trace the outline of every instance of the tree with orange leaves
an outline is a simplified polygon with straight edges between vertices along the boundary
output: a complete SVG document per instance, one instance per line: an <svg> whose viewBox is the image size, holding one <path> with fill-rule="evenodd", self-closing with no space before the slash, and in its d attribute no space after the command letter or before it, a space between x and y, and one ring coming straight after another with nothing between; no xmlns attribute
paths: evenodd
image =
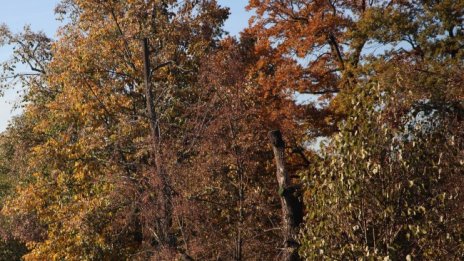
<svg viewBox="0 0 464 261"><path fill-rule="evenodd" d="M366 73L361 71L361 67L368 66L370 60L383 53L389 56L394 54L413 59L432 57L439 53L456 56L462 46L462 24L461 17L463 13L462 4L449 1L438 3L427 1L406 1L362 0L358 1L338 0L250 0L248 8L256 13L251 22L249 32L258 39L256 48L261 57L255 68L258 81L269 96L290 96L296 94L308 94L320 101L324 100L329 104L308 106L307 113L302 116L310 131L309 137L329 135L338 129L336 123L344 115L350 106L347 98L357 82L365 79Z"/></svg>

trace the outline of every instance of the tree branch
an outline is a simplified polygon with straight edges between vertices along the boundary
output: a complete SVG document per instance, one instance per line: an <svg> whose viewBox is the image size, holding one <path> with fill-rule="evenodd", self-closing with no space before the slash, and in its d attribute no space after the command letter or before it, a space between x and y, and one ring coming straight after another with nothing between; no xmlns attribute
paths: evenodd
<svg viewBox="0 0 464 261"><path fill-rule="evenodd" d="M335 89L333 90L329 90L313 91L307 91L299 92L302 94L319 95L334 93L339 93L340 91L339 89Z"/></svg>

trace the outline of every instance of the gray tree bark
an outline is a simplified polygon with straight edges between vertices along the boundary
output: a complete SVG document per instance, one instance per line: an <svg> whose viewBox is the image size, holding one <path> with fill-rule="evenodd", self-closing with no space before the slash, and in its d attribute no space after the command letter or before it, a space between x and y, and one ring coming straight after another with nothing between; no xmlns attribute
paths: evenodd
<svg viewBox="0 0 464 261"><path fill-rule="evenodd" d="M281 130L276 130L269 132L269 137L274 153L276 165L276 175L279 186L279 193L282 209L282 219L284 244L283 261L297 261L301 260L298 254L298 249L299 245L298 240L299 227L302 221L303 206L302 203L297 195L295 195L296 186L292 186L285 164L285 143L282 138Z"/></svg>

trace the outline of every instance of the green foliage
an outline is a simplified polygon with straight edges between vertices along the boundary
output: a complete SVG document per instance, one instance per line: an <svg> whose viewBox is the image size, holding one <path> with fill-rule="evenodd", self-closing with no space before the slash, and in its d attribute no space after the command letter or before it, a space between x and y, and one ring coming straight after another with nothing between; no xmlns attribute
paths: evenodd
<svg viewBox="0 0 464 261"><path fill-rule="evenodd" d="M404 94L388 88L383 88L379 82L372 81L365 85L361 85L354 91L356 95L352 99L352 108L346 121L340 125L340 133L334 136L329 146L323 149L321 158L314 158L315 162L309 171L303 174L306 186L305 201L308 208L300 253L309 260L343 260L363 257L374 260L402 260L408 258L423 260L436 260L444 258L450 260L463 258L464 242L462 187L464 181L462 153L464 142L463 134L457 131L462 124L462 110L443 111L437 108L434 114L422 119L407 114L393 122L390 117L399 114L397 102ZM429 126L423 122L434 123Z"/></svg>

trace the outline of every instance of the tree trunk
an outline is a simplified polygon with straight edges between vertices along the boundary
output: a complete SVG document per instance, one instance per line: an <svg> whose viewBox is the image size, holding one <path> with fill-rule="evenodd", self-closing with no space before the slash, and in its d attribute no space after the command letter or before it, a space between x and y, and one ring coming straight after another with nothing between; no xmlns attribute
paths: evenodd
<svg viewBox="0 0 464 261"><path fill-rule="evenodd" d="M161 186L162 196L161 200L163 207L162 228L163 242L159 242L172 247L175 241L171 232L172 224L172 217L173 213L171 184L168 176L161 162L161 150L159 126L155 108L153 91L151 87L150 74L151 69L149 55L150 55L149 48L149 43L147 38L143 38L143 43L144 78L146 101L146 107L150 125L150 129L152 141L152 155L155 167L155 171L161 182Z"/></svg>
<svg viewBox="0 0 464 261"><path fill-rule="evenodd" d="M284 246L283 261L297 261L301 260L298 254L298 250L299 244L297 238L299 231L299 226L302 222L303 210L303 205L297 194L296 196L295 194L297 187L292 185L285 166L285 144L282 138L282 133L278 130L273 131L269 132L269 138L273 148L276 164L276 174L279 187L279 194L281 201L282 211L282 215Z"/></svg>

